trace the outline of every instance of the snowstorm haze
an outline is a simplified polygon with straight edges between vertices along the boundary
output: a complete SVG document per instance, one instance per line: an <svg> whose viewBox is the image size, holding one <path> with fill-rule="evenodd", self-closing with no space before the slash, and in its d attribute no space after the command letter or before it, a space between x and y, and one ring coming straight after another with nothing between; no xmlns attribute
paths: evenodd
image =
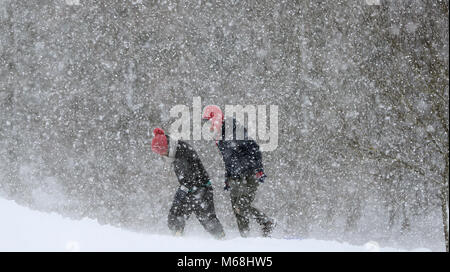
<svg viewBox="0 0 450 272"><path fill-rule="evenodd" d="M20 1L0 0L0 197L14 200L24 206L77 219L87 217L108 224L146 233L167 233L167 215L178 183L171 166L151 150L152 131L156 126L168 130L175 118L170 118L170 108L180 104L192 108L193 97L202 97L202 108L213 103L224 109L226 105L279 105L278 149L263 153L264 168L268 177L258 191L255 205L278 221L275 237L296 237L343 241L360 245L372 239L384 246L407 248L421 247L445 251L444 219L448 209L449 147L448 139L449 109L449 48L448 1L433 0L371 1L360 0L348 1L81 1ZM195 141L191 144L198 152L212 180L217 214L229 236L238 234L228 192L224 191L224 164L213 141ZM187 224L191 231L204 231L194 217ZM253 236L260 235L254 225Z"/></svg>

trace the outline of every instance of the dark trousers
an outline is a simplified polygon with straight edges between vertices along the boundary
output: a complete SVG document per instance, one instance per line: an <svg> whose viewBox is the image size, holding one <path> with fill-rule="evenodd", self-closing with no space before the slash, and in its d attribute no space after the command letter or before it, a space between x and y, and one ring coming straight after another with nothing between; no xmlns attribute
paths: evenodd
<svg viewBox="0 0 450 272"><path fill-rule="evenodd" d="M235 179L231 178L227 180L230 187L231 202L234 214L237 220L238 228L242 237L247 237L250 230L249 227L249 222L250 218L254 218L262 227L269 221L269 218L263 213L256 208L252 206L252 202L254 201L259 183L253 175Z"/></svg>
<svg viewBox="0 0 450 272"><path fill-rule="evenodd" d="M213 198L213 190L211 186L206 187L202 187L195 192L191 192L184 194L178 190L174 198L174 200L168 216L168 223L169 229L176 233L183 233L186 220L188 220L191 214L194 213L199 221L206 231L213 235L216 238L223 238L225 234L222 226L216 215Z"/></svg>

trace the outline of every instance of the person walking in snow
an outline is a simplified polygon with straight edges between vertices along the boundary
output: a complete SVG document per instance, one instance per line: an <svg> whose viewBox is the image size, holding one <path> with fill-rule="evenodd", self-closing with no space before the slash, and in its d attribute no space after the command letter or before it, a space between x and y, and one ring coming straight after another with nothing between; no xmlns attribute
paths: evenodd
<svg viewBox="0 0 450 272"><path fill-rule="evenodd" d="M233 212L236 218L239 231L242 237L247 237L249 233L249 222L250 218L254 218L262 226L262 236L269 237L275 226L274 221L252 205L259 185L263 183L266 177L263 167L262 160L262 156L257 143L248 137L246 127L242 128L244 132L244 139L236 139L236 131L239 125L235 118L233 118L233 138L229 140L225 140L225 122L221 110L216 106L209 106L205 108L203 119L211 120L211 129L215 134L216 144L222 155L225 166L225 190L230 190L230 195Z"/></svg>
<svg viewBox="0 0 450 272"><path fill-rule="evenodd" d="M205 230L218 239L224 238L225 234L222 226L216 215L213 198L213 189L208 175L198 155L193 148L184 141L172 139L166 135L162 129L156 128L153 133L154 137L152 141L152 151L171 160L173 165L173 168L180 184L179 188L176 192L168 217L168 225L170 230L177 236L182 235L185 227L185 222L193 212Z"/></svg>

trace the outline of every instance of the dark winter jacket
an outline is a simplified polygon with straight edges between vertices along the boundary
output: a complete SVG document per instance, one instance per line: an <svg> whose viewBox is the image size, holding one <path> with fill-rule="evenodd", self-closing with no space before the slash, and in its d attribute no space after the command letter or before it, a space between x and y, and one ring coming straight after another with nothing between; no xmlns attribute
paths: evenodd
<svg viewBox="0 0 450 272"><path fill-rule="evenodd" d="M237 123L235 118L233 118L233 140L225 140L225 120L222 125L222 139L217 142L217 145L223 157L226 172L224 176L234 178L240 178L248 175L252 175L263 170L262 157L258 144L253 140L248 137L246 129L244 127L244 140L236 140L236 131Z"/></svg>
<svg viewBox="0 0 450 272"><path fill-rule="evenodd" d="M178 144L172 146L176 146L176 152L174 156L173 167L176 175L180 184L186 187L191 190L195 190L194 185L197 189L209 182L209 177L198 155L193 148L184 141L178 140Z"/></svg>

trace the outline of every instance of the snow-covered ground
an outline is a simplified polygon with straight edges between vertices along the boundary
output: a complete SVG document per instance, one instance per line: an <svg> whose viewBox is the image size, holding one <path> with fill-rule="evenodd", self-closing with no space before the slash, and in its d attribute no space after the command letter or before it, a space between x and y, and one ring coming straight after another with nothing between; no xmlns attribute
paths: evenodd
<svg viewBox="0 0 450 272"><path fill-rule="evenodd" d="M164 235L152 235L137 233L106 225L100 225L96 220L86 219L78 221L65 218L60 215L53 213L52 214L35 211L17 204L13 201L0 198L0 251L161 251L165 252L172 251L197 251L216 252L223 251L227 252L246 251L260 252L265 251L273 252L278 251L400 251L399 249L387 248L380 248L376 242L369 242L362 246L358 246L332 241L324 241L309 239L300 240L288 239L253 238L233 238L222 241L218 241L210 238L191 236L181 238ZM420 251L429 251L426 249L416 249Z"/></svg>

